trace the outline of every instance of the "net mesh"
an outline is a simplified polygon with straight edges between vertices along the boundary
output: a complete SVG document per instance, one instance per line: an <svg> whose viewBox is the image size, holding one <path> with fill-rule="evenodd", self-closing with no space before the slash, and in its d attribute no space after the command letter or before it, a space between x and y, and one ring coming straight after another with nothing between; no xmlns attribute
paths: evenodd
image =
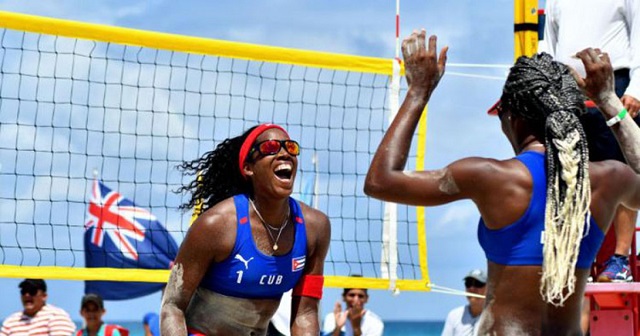
<svg viewBox="0 0 640 336"><path fill-rule="evenodd" d="M183 161L199 157L226 138L238 135L256 123L271 122L283 125L302 146L295 197L316 206L331 218L332 236L324 274L343 276L357 274L380 279L381 241L384 205L362 194L364 179L370 161L388 123L387 95L389 75L197 54L3 29L0 34L0 260L1 265L84 267L83 237L93 182L96 178L157 217L179 244L188 229L191 214L177 211L187 196L172 192L188 180L175 167ZM415 208L398 206L398 279L421 279L418 250ZM415 155L409 159L409 167L415 167Z"/></svg>

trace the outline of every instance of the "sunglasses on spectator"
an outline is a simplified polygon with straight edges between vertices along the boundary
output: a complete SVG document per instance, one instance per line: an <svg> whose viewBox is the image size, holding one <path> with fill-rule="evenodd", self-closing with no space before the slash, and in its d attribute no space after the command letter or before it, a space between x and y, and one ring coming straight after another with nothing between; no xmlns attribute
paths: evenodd
<svg viewBox="0 0 640 336"><path fill-rule="evenodd" d="M284 140L269 139L256 143L251 149L249 156L254 152L258 152L260 155L265 156L274 155L280 152L283 147L290 155L296 156L300 154L300 146L296 141L288 139Z"/></svg>
<svg viewBox="0 0 640 336"><path fill-rule="evenodd" d="M29 294L30 296L34 296L38 293L38 289L36 288L22 288L20 291L21 295L24 295Z"/></svg>
<svg viewBox="0 0 640 336"><path fill-rule="evenodd" d="M466 280L465 278L465 288L470 288L472 287L477 288L481 288L485 287L486 284L475 279L471 278L467 278Z"/></svg>

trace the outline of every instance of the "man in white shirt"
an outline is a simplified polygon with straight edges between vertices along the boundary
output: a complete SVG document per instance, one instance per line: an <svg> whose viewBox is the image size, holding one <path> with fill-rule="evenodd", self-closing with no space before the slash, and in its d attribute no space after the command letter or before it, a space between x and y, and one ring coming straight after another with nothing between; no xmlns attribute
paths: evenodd
<svg viewBox="0 0 640 336"><path fill-rule="evenodd" d="M639 123L638 113L640 109L640 0L546 0L546 19L543 44L539 48L549 53L557 60L571 66L584 78L585 73L582 62L573 55L588 47L598 48L609 54L615 74L615 89L628 113ZM606 282L619 282L632 281L628 258L635 229L637 213L620 206L614 219L616 242L615 254L604 263L604 268L597 277L597 281ZM581 120L587 136L591 161L614 160L626 162L615 138L606 123L601 113L594 107L588 109L588 113Z"/></svg>
<svg viewBox="0 0 640 336"><path fill-rule="evenodd" d="M458 307L450 311L445 321L445 325L441 336L470 336L475 335L475 327L483 310L485 303L484 297L472 296L467 296L468 304L463 306ZM487 276L485 272L476 268L464 277L464 281L466 292L477 295L484 296L486 292L486 288Z"/></svg>
<svg viewBox="0 0 640 336"><path fill-rule="evenodd" d="M333 313L327 314L324 320L322 331L322 336L379 336L383 335L384 325L381 319L373 312L364 308L369 298L367 289L349 288L345 288L342 295L346 308L343 312L341 302L336 303Z"/></svg>

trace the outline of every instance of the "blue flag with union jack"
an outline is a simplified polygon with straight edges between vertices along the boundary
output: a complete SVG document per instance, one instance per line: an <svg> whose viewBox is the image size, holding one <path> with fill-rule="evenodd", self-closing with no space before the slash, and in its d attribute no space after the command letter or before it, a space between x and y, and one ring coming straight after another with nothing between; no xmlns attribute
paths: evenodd
<svg viewBox="0 0 640 336"><path fill-rule="evenodd" d="M92 190L88 211L88 220L85 226L84 242L86 267L93 267L159 269L170 269L177 254L178 247L174 239L152 213L139 207L116 191L112 190L101 182L96 180ZM123 300L139 297L153 293L163 288L164 284L160 283L96 281L85 281L85 293L98 293L106 300Z"/></svg>

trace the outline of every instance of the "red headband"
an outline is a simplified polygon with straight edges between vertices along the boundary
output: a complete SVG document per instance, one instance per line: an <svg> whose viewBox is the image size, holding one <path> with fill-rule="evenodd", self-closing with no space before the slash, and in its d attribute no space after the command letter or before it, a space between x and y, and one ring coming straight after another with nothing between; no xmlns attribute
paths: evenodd
<svg viewBox="0 0 640 336"><path fill-rule="evenodd" d="M244 163L249 152L251 148L257 137L265 131L269 129L276 128L284 132L288 137L288 134L285 129L280 126L275 124L266 123L258 126L252 131L249 134L243 143L240 150L239 155L239 167L241 175L246 178L243 168Z"/></svg>

